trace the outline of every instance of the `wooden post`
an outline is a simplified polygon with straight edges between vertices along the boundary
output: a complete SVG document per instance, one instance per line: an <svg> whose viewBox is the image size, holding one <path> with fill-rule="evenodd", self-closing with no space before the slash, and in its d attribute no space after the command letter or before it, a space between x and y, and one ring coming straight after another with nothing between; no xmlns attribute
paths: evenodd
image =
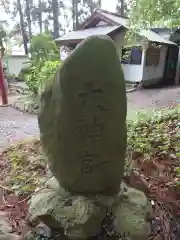
<svg viewBox="0 0 180 240"><path fill-rule="evenodd" d="M7 91L5 84L4 77L4 75L2 63L2 59L0 57L0 93L2 101L2 104L0 106L4 106L8 104Z"/></svg>
<svg viewBox="0 0 180 240"><path fill-rule="evenodd" d="M175 84L175 85L179 85L180 83L180 46L179 48L178 57L177 61L176 70Z"/></svg>

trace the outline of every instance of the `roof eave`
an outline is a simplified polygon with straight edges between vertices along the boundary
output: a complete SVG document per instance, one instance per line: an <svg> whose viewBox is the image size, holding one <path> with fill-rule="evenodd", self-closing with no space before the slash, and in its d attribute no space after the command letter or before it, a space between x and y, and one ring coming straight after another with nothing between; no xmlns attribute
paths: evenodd
<svg viewBox="0 0 180 240"><path fill-rule="evenodd" d="M177 44L172 42L171 44L170 42L168 43L158 41L155 41L147 39L146 40L147 42L159 44L170 46L177 46Z"/></svg>
<svg viewBox="0 0 180 240"><path fill-rule="evenodd" d="M74 39L58 40L59 39L55 40L55 41L57 45L63 45L65 46L73 44L78 44L85 39L83 38L79 39ZM110 36L114 35L113 34L113 33L117 33L123 29L127 29L123 26L119 26L105 35ZM97 35L98 37L98 34Z"/></svg>
<svg viewBox="0 0 180 240"><path fill-rule="evenodd" d="M85 19L85 22L80 25L77 29L77 30L84 29L84 28L89 26L93 21L96 17L98 17L102 20L103 20L108 23L112 24L116 24L119 25L119 23L115 21L114 21L111 19L103 15L103 11L101 14L101 10L100 12L98 8L86 21Z"/></svg>
<svg viewBox="0 0 180 240"><path fill-rule="evenodd" d="M55 41L57 45L61 45L65 46L73 44L77 44L81 42L83 39L84 41L83 37L82 39L73 39L59 40L58 39L56 40Z"/></svg>

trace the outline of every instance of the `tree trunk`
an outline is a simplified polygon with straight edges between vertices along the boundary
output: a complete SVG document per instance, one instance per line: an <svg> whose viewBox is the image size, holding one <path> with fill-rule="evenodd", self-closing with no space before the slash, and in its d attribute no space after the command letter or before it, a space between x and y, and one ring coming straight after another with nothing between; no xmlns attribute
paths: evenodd
<svg viewBox="0 0 180 240"><path fill-rule="evenodd" d="M5 49L3 43L3 42L4 41L0 40L0 50L1 54L0 57L3 58L5 54Z"/></svg>
<svg viewBox="0 0 180 240"><path fill-rule="evenodd" d="M26 0L26 9L27 19L29 34L29 38L33 37L32 36L32 32L31 21L31 13L30 9L29 0Z"/></svg>
<svg viewBox="0 0 180 240"><path fill-rule="evenodd" d="M17 6L20 18L21 33L22 33L23 42L25 53L25 54L29 54L28 53L27 38L25 30L24 19L22 8L20 0L17 0Z"/></svg>
<svg viewBox="0 0 180 240"><path fill-rule="evenodd" d="M52 0L52 7L53 19L53 23L54 35L53 33L54 37L54 38L58 38L59 36L59 27L60 29L59 22L59 18L58 20L59 14L59 7L58 0Z"/></svg>
<svg viewBox="0 0 180 240"><path fill-rule="evenodd" d="M76 30L76 9L75 4L76 6L76 0L72 0L72 12L73 26L73 30Z"/></svg>
<svg viewBox="0 0 180 240"><path fill-rule="evenodd" d="M99 0L98 3L98 7L101 8L102 4L102 0Z"/></svg>
<svg viewBox="0 0 180 240"><path fill-rule="evenodd" d="M79 25L79 19L78 6L78 0L76 0L75 3L75 9L76 23L76 29L78 29Z"/></svg>
<svg viewBox="0 0 180 240"><path fill-rule="evenodd" d="M123 16L125 15L125 1L124 0L120 0L121 4L120 14Z"/></svg>
<svg viewBox="0 0 180 240"><path fill-rule="evenodd" d="M40 33L42 33L43 29L43 25L42 16L42 12L43 11L39 11L38 17L39 19L39 23ZM39 9L41 10L41 4L42 6L41 1L42 0L39 0L38 5L39 5Z"/></svg>
<svg viewBox="0 0 180 240"><path fill-rule="evenodd" d="M88 6L90 10L91 14L93 14L93 12L94 12L96 8L100 8L101 6L101 0L96 1L96 2L93 0L87 0L89 1L86 0Z"/></svg>
<svg viewBox="0 0 180 240"><path fill-rule="evenodd" d="M122 16L126 16L127 9L127 5L125 1L126 0L117 0L117 2L116 9L117 13L121 14Z"/></svg>

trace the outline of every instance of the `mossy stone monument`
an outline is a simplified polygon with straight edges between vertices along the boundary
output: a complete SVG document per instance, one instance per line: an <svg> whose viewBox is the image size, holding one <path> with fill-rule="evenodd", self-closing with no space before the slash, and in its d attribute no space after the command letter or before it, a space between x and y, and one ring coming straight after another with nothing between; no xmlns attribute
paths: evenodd
<svg viewBox="0 0 180 240"><path fill-rule="evenodd" d="M92 194L114 195L119 189L120 184L124 169L124 164L126 145L126 117L127 105L124 76L114 42L108 36L96 36L88 38L81 43L66 59L54 78L46 88L42 96L41 103L42 101L39 117L39 125L41 136L41 141L48 158L50 169L62 187L68 191L75 193Z"/></svg>

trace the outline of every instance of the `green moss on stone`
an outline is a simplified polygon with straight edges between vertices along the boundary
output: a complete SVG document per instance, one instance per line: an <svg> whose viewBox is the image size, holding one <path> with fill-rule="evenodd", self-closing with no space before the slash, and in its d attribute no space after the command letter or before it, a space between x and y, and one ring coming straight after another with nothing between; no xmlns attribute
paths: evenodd
<svg viewBox="0 0 180 240"><path fill-rule="evenodd" d="M55 78L46 88L41 100L41 110L39 116L39 124L41 136L41 141L49 160L49 166L54 175L62 186L69 191L77 193L89 194L96 193L94 194L113 195L118 191L123 173L124 167L126 143L126 114L127 108L125 84L124 77L115 45L109 37L96 37L89 37L79 45L70 55L65 61L62 67L58 70Z"/></svg>

